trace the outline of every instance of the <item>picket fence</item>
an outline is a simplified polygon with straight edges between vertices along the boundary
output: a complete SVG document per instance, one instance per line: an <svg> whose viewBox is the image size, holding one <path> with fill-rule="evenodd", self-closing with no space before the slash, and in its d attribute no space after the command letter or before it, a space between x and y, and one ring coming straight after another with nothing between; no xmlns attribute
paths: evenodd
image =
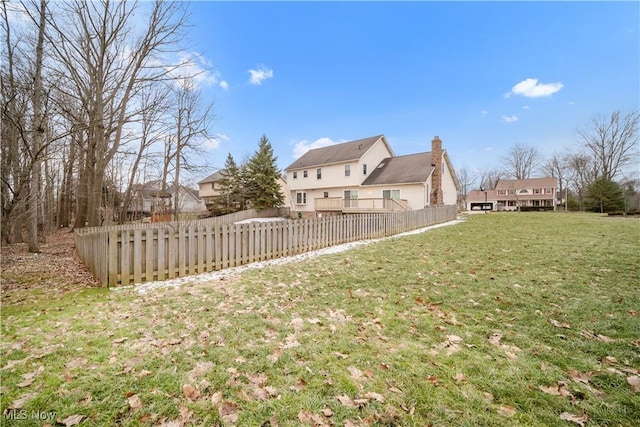
<svg viewBox="0 0 640 427"><path fill-rule="evenodd" d="M410 230L453 220L457 214L456 206L442 206L397 213L370 213L265 222L254 222L239 224L235 222L254 217L280 216L283 212L279 210L246 212L233 218L216 218L193 221L85 228L75 231L75 244L81 258L93 274L106 287L169 279L203 273L265 260L283 257L354 241L384 237Z"/></svg>

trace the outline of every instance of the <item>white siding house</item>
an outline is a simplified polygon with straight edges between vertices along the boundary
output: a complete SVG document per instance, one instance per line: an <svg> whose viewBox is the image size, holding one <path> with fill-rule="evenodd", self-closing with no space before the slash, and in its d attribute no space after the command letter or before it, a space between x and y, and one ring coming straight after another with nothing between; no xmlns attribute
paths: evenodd
<svg viewBox="0 0 640 427"><path fill-rule="evenodd" d="M286 168L287 180L287 191L290 198L290 209L305 214L364 212L420 209L431 205L456 204L458 183L452 166L439 138L435 137L432 143L432 151L404 156L395 156L385 136L378 136L357 140L309 151Z"/></svg>

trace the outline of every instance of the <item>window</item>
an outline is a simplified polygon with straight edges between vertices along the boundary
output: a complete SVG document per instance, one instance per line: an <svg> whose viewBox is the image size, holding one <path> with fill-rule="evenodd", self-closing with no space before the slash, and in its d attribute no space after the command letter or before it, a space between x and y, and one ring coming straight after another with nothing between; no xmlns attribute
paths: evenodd
<svg viewBox="0 0 640 427"><path fill-rule="evenodd" d="M293 179L297 179L297 171L294 171L293 174Z"/></svg>
<svg viewBox="0 0 640 427"><path fill-rule="evenodd" d="M214 181L211 185L211 189L215 190L216 189L215 184L215 183Z"/></svg>
<svg viewBox="0 0 640 427"><path fill-rule="evenodd" d="M515 194L515 190L513 189L509 189L509 195L513 195Z"/></svg>
<svg viewBox="0 0 640 427"><path fill-rule="evenodd" d="M305 205L307 202L307 193L305 192L297 192L296 195L296 204L301 205Z"/></svg>
<svg viewBox="0 0 640 427"><path fill-rule="evenodd" d="M357 202L358 194L357 190L346 190L348 191L344 191L344 207L358 207Z"/></svg>
<svg viewBox="0 0 640 427"><path fill-rule="evenodd" d="M363 175L366 175L367 173L367 165L365 164L363 164Z"/></svg>
<svg viewBox="0 0 640 427"><path fill-rule="evenodd" d="M350 164L346 164L345 167L345 177L349 177L350 175Z"/></svg>
<svg viewBox="0 0 640 427"><path fill-rule="evenodd" d="M546 194L553 194L553 188L546 188Z"/></svg>
<svg viewBox="0 0 640 427"><path fill-rule="evenodd" d="M324 199L325 198L328 198L329 197L329 193L325 191L323 194Z"/></svg>
<svg viewBox="0 0 640 427"><path fill-rule="evenodd" d="M321 180L322 174L321 168L317 168L316 173L318 181L320 178Z"/></svg>
<svg viewBox="0 0 640 427"><path fill-rule="evenodd" d="M400 200L400 190L398 189L396 190L383 190L382 195L383 195L383 199L387 199Z"/></svg>
<svg viewBox="0 0 640 427"><path fill-rule="evenodd" d="M505 190L498 190L498 195L504 196L505 194Z"/></svg>
<svg viewBox="0 0 640 427"><path fill-rule="evenodd" d="M534 190L534 194L541 194L541 189L539 188L535 188Z"/></svg>
<svg viewBox="0 0 640 427"><path fill-rule="evenodd" d="M307 178L308 176L308 171L304 170L306 171L303 171L303 178Z"/></svg>

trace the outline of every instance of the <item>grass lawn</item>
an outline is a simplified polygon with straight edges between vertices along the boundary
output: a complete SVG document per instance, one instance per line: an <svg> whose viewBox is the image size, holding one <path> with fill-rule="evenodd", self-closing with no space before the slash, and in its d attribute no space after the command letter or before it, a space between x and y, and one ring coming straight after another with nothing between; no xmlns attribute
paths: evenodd
<svg viewBox="0 0 640 427"><path fill-rule="evenodd" d="M116 291L92 289L53 298L41 293L2 307L1 386L2 425L55 425L197 426L226 425L255 426L583 426L640 426L640 220L631 218L610 218L589 214L539 213L496 213L470 216L462 223L301 262L249 271L226 280L158 290L142 295L131 289Z"/></svg>

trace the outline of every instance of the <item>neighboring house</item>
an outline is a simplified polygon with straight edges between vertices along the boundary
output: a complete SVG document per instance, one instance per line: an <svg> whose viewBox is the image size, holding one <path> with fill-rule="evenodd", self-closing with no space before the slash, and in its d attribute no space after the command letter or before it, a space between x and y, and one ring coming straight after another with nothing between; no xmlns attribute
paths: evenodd
<svg viewBox="0 0 640 427"><path fill-rule="evenodd" d="M545 210L555 210L557 205L557 178L549 177L545 178L534 178L522 180L499 180L495 189L486 191L474 190L467 195L466 206L467 210L478 210L513 211L519 208L524 208L528 210L536 209Z"/></svg>
<svg viewBox="0 0 640 427"><path fill-rule="evenodd" d="M198 193L203 205L203 209L206 209L206 206L214 203L216 198L220 196L220 182L223 178L222 172L217 171L203 179L198 183L199 189ZM285 178L284 176L279 176L277 181L285 198L284 206L288 207L290 202Z"/></svg>
<svg viewBox="0 0 640 427"><path fill-rule="evenodd" d="M217 171L198 182L198 194L204 206L213 203L216 197L220 196L220 182L223 178L221 171Z"/></svg>
<svg viewBox="0 0 640 427"><path fill-rule="evenodd" d="M129 206L129 212L132 217L148 216L153 214L162 213L169 213L173 212L174 199L174 187L172 183L167 184L165 191L162 191L162 184L160 180L156 180L141 184L137 184L134 188L131 202ZM196 190L184 186L180 186L178 199L179 207L179 211L183 213L194 213L204 211Z"/></svg>
<svg viewBox="0 0 640 427"><path fill-rule="evenodd" d="M301 212L306 215L313 213L320 214L386 211L399 211L423 208L432 205L456 205L458 182L446 151L442 149L442 142L437 136L433 139L431 152L400 156L394 154L385 136L379 135L372 137L310 150L286 168L287 182L291 210Z"/></svg>

